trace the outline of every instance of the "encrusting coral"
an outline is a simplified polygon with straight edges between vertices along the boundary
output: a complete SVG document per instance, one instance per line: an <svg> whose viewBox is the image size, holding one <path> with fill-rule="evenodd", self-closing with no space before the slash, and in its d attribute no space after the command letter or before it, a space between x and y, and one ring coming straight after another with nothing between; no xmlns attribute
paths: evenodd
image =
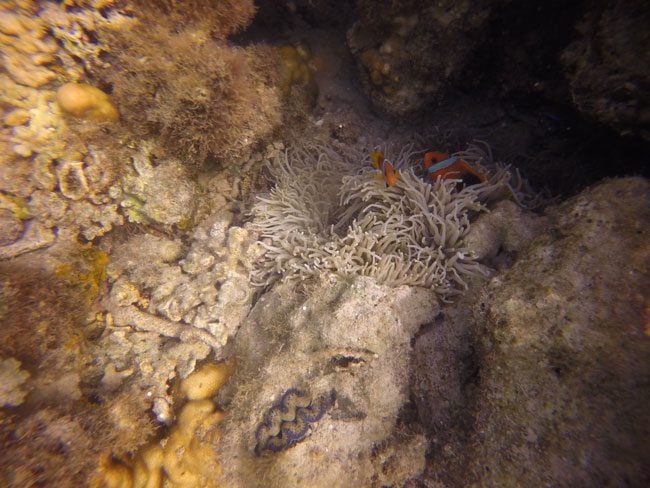
<svg viewBox="0 0 650 488"><path fill-rule="evenodd" d="M105 63L101 59L104 46L97 37L97 31L102 26L115 31L128 28L133 22L123 9L121 2L98 0L63 2L21 0L0 2L0 41L5 69L0 75L0 101L5 109L4 124L0 129L1 160L0 183L4 200L23 201L24 211L12 227L16 236L8 245L0 246L0 258L5 259L49 246L61 240L74 240L79 236L87 240L95 239L123 222L116 203L107 194L109 188L117 179L128 149L123 145L119 136L121 125L101 122L117 119L117 111L104 92L108 87L89 86L89 72ZM88 120L75 116L91 116ZM20 228L25 231L17 235Z"/></svg>
<svg viewBox="0 0 650 488"><path fill-rule="evenodd" d="M361 275L375 277L378 282L395 286L403 284L428 287L444 297L466 287L466 276L481 274L484 270L464 243L472 218L478 213L487 210L486 203L492 200L510 197L526 205L526 188L519 177L503 166L492 162L490 151L475 144L461 154L464 159L481 168L488 177L486 182L458 189L456 180L438 180L432 183L418 177L410 166L414 152L407 146L395 158L394 165L401 170L397 185L387 188L382 180L375 178L369 164L361 166L368 156L352 147L321 147L295 148L277 157L268 165L276 184L268 196L259 198L253 209L254 219L253 228L260 232L260 246L266 251L252 276L258 285L268 285L283 276L303 279L328 270L344 276Z"/></svg>

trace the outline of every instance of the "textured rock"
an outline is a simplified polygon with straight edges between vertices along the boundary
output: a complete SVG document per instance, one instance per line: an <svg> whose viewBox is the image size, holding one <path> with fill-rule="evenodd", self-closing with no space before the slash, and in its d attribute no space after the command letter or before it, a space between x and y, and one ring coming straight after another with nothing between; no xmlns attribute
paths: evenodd
<svg viewBox="0 0 650 488"><path fill-rule="evenodd" d="M436 377L426 398L434 405L441 400L435 395L450 390L456 405L467 405L451 431L443 431L441 436L451 440L435 450L430 476L453 486L475 484L479 486L547 485L552 486L644 486L648 480L650 414L648 410L650 373L650 341L647 334L650 293L650 248L647 234L650 222L650 183L637 177L606 181L548 211L550 227L521 251L514 265L487 284L466 314L469 323L474 322L473 333L466 329L466 336L477 353L458 361L461 341L453 340L446 359L429 361L431 367L449 364L465 367L475 362L474 379L458 377L456 391ZM420 385L426 385L425 378L435 373L430 370L420 377ZM466 388L473 383L477 389L473 394ZM445 332L438 338L455 337ZM438 345L438 355L445 353Z"/></svg>
<svg viewBox="0 0 650 488"><path fill-rule="evenodd" d="M507 4L508 0L483 0L479 2L469 2L439 1L434 4L413 0L397 3L362 0L358 2L359 19L348 32L347 39L351 51L358 61L361 80L365 91L376 107L388 113L402 115L416 110L433 101L440 100L448 86L458 82L472 59L473 54L485 40L490 22L500 6Z"/></svg>
<svg viewBox="0 0 650 488"><path fill-rule="evenodd" d="M196 186L190 179L182 163L176 160L165 160L154 166L154 157L151 153L153 148L148 144L144 144L140 151L133 159L132 165L128 166L120 186L112 188L112 195L121 201L121 205L125 210L129 221L137 223L158 223L166 225L187 225L191 220L196 204ZM174 198L169 198L169 191L174 192Z"/></svg>
<svg viewBox="0 0 650 488"><path fill-rule="evenodd" d="M579 38L564 50L562 57L570 84L571 96L577 108L583 113L623 134L640 135L650 141L650 96L647 91L650 84L650 32L647 27L650 23L650 8L647 2L640 0L630 1L616 0L602 3L595 2L589 9L578 26Z"/></svg>
<svg viewBox="0 0 650 488"><path fill-rule="evenodd" d="M24 227L23 223L18 219L10 209L0 208L0 247L9 245L17 241L23 233Z"/></svg>
<svg viewBox="0 0 650 488"><path fill-rule="evenodd" d="M114 249L107 273L111 286L110 291L103 301L110 327L105 349L108 362L113 363L121 370L136 367L140 375L139 380L153 404L154 413L161 422L170 423L173 417L173 399L168 391L169 383L177 376L184 378L192 372L198 362L212 353L222 358L225 344L234 336L251 307L254 292L248 277L256 253L249 252L254 236L243 228L231 226L232 213L221 211L207 217L195 228L188 249L177 239L169 239L150 234L137 235Z"/></svg>
<svg viewBox="0 0 650 488"><path fill-rule="evenodd" d="M28 392L23 389L23 385L31 375L21 369L21 362L13 358L7 358L0 361L0 407L17 406L23 403Z"/></svg>
<svg viewBox="0 0 650 488"><path fill-rule="evenodd" d="M464 243L479 260L494 260L500 252L513 254L525 249L543 229L546 222L544 218L523 209L511 201L503 201L496 204L490 212L479 216L470 229Z"/></svg>
<svg viewBox="0 0 650 488"><path fill-rule="evenodd" d="M255 486L263 482L265 486L338 486L344 477L348 486L370 486L371 480L380 473L386 484L402 482L422 471L426 444L420 435L406 435L399 440L395 437L400 410L408 400L410 340L422 323L432 320L439 310L434 292L419 288L378 286L372 278L360 277L347 282L324 276L321 282L303 295L297 293L293 284L281 284L260 299L236 337L237 369L234 380L235 387L225 423L221 456L228 486ZM306 405L328 397L334 392L335 402L324 415L311 425L311 433L291 447L275 452L255 453L260 425L267 422L274 405L293 388L300 391ZM402 448L411 453L407 460L399 461L395 454ZM318 463L304 462L315 457L319 459Z"/></svg>

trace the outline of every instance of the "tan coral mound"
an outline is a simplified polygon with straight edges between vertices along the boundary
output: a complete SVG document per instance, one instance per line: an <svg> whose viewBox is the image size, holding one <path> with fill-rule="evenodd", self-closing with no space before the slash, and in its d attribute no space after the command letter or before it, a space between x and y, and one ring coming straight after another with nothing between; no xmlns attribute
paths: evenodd
<svg viewBox="0 0 650 488"><path fill-rule="evenodd" d="M119 114L117 110L110 100L107 94L95 87L84 83L66 83L57 90L56 100L59 106L65 113L82 118L86 118L98 121L104 121L113 122L119 119Z"/></svg>

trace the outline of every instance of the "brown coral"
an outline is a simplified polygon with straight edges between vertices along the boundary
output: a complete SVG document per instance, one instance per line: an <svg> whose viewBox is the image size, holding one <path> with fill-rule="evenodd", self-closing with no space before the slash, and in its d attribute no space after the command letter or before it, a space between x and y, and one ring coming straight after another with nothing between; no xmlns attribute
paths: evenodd
<svg viewBox="0 0 650 488"><path fill-rule="evenodd" d="M214 402L210 399L223 385L232 373L233 363L222 363L216 364L206 364L183 381L180 386L181 393L189 400L180 412L174 426L167 437L159 442L154 442L139 452L132 458L114 459L110 456L102 456L97 470L91 481L91 487L162 486L163 480L168 487L223 487L220 477L222 470L213 447L221 436L220 424L223 418L223 413L217 410Z"/></svg>

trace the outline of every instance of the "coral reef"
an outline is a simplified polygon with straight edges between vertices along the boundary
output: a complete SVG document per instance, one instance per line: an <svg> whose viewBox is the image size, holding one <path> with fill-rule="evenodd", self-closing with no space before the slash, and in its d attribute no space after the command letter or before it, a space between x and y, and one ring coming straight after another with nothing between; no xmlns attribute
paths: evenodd
<svg viewBox="0 0 650 488"><path fill-rule="evenodd" d="M100 376L93 359L97 353L93 349L96 335L91 326L93 314L90 307L97 295L103 260L101 254L88 250L61 249L60 243L47 250L37 251L0 264L0 352L2 377L2 405L0 409L0 454L3 460L0 478L1 486L18 487L83 485L96 466L99 453L117 444L130 451L145 443L154 430L146 414L148 405L140 391L128 382L109 392L99 380ZM58 251L58 259L65 259L65 266L53 255L53 250Z"/></svg>
<svg viewBox="0 0 650 488"><path fill-rule="evenodd" d="M403 115L421 108L432 101L440 100L449 86L461 81L479 46L485 41L490 23L501 5L507 4L509 0L488 0L477 3L446 1L440 1L433 4L411 0L403 2L384 2L380 4L367 0L359 0L357 4L359 18L348 31L347 38L350 51L358 59L360 77L367 95L374 105L389 114Z"/></svg>
<svg viewBox="0 0 650 488"><path fill-rule="evenodd" d="M585 114L625 135L640 135L650 141L650 99L647 88L650 84L650 39L647 26L650 21L650 9L645 1L612 1L601 4L591 4L577 28L580 36L563 51L562 59L570 85L571 97L576 107Z"/></svg>
<svg viewBox="0 0 650 488"><path fill-rule="evenodd" d="M260 197L253 209L255 217L253 226L261 234L260 246L266 251L255 272L254 279L264 286L283 276L303 279L326 271L332 271L344 276L363 275L375 277L379 282L394 285L408 284L431 288L442 296L467 288L466 277L484 272L463 241L469 230L473 215L486 209L485 203L509 194L522 204L525 193L512 185L521 180L506 168L492 163L490 154L476 145L461 153L462 157L477 166L485 165L485 173L490 176L485 183L465 187L458 191L454 180L440 180L430 183L416 176L410 165L414 164L410 147L404 148L393 161L396 166L403 169L395 186L386 189L384 182L375 178L369 164L359 168L359 162L368 158L353 147L327 148L317 146L290 150L278 157L269 165L277 184L268 197Z"/></svg>
<svg viewBox="0 0 650 488"><path fill-rule="evenodd" d="M57 90L64 81L78 82L83 76L85 67L99 61L99 53L89 34L101 25L110 24L113 29L125 28L130 22L111 2L92 2L74 9L57 2L1 2L0 7L0 38L6 70L0 73L1 102L6 111L2 129L2 160L0 182L4 197L22 200L25 211L20 218L26 229L22 236L0 250L4 259L51 245L58 239L73 239L80 235L88 241L100 236L123 221L107 194L108 188L118 176L120 159L123 150L118 142L109 136L118 129L106 129L101 122L94 120L86 124L65 118L60 104L56 103ZM88 85L69 83L61 87L60 95L70 94L71 87L96 97L100 91ZM115 109L102 94L102 119L115 119ZM100 3L113 14L104 18L94 4ZM70 96L59 99L69 109Z"/></svg>
<svg viewBox="0 0 650 488"><path fill-rule="evenodd" d="M180 390L187 402L181 410L175 423L168 436L144 448L131 459L118 459L104 454L97 471L91 482L91 487L100 488L137 487L141 486L154 487L163 486L176 487L215 487L223 486L219 481L221 468L214 454L213 447L220 437L219 425L224 417L211 399L227 380L232 372L232 365L227 363L207 363L181 382Z"/></svg>
<svg viewBox="0 0 650 488"><path fill-rule="evenodd" d="M433 319L439 310L435 293L421 288L380 286L370 277L357 277L349 281L323 274L318 283L298 294L293 283L280 283L260 299L239 331L235 342L237 369L230 388L220 391L220 397L229 404L219 451L225 477L224 482L229 486L339 486L343 478L348 486L371 486L371 480L383 471L382 479L388 484L414 476L423 468L425 444L423 437L403 427L397 427L400 411L408 400L410 341L420 325ZM318 406L315 416L303 415L303 419L321 417L311 428L311 434L292 445L292 430L279 436L280 445L267 443L267 434L285 426L276 415L292 421L291 406L302 408L297 404ZM413 456L403 462L397 461L399 448L407 450ZM337 397L327 412L321 410L332 401L332 389ZM308 459L319 459L318 463L304 462ZM293 429L296 425L292 422L285 427ZM354 471L349 469L351 461L355 466Z"/></svg>
<svg viewBox="0 0 650 488"><path fill-rule="evenodd" d="M499 155L516 157L532 147L539 167L565 167L555 178L575 178L572 189L600 178L598 171L585 178L593 152L605 163L628 139L604 150L578 130L567 96L582 113L624 135L648 137L646 52L648 7L638 1L571 5L552 34L559 0L535 8L509 0L466 2L292 0L259 2L260 18L252 0L0 0L0 457L0 486L199 487L406 486L647 485L650 304L648 181L636 178L607 181L557 206L531 190L516 170L495 161L487 144L475 143L458 154L480 175L473 183L425 177L417 147L451 152L482 132L498 147L498 138L518 140ZM368 162L368 149L383 150L396 171L389 187ZM544 150L549 129L564 149L579 140L571 158L551 158ZM467 96L468 101L406 117L447 95ZM372 106L401 118L379 120L356 85L354 62ZM515 120L529 103L525 121L537 129L517 134ZM566 113L544 106L550 96L565 101ZM585 14L572 43L569 27ZM634 145L624 154L643 159ZM627 158L617 154L622 175Z"/></svg>

